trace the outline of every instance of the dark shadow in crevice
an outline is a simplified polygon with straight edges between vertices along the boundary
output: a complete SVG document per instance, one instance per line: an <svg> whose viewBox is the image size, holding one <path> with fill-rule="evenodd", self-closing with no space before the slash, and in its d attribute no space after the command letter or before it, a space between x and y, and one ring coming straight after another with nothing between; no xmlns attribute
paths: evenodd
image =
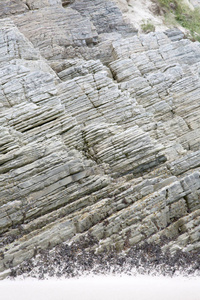
<svg viewBox="0 0 200 300"><path fill-rule="evenodd" d="M62 5L64 8L68 6L74 2L74 0L62 0Z"/></svg>

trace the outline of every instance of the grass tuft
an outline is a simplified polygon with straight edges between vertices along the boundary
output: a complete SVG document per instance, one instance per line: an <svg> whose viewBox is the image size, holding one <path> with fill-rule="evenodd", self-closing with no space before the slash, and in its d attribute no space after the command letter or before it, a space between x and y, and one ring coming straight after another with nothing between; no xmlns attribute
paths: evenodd
<svg viewBox="0 0 200 300"><path fill-rule="evenodd" d="M155 31L155 27L152 23L151 24L149 20L145 21L143 21L142 25L141 23L141 28L144 33L154 32Z"/></svg>

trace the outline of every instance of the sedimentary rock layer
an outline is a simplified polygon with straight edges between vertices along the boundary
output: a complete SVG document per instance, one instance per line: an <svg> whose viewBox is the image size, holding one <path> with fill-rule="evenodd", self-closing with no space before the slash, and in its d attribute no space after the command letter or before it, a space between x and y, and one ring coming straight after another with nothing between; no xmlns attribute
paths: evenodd
<svg viewBox="0 0 200 300"><path fill-rule="evenodd" d="M137 35L136 30L124 21L121 12L113 2L101 0L89 1L50 1L2 1L0 7L0 52L0 208L0 273L36 255L37 249L51 248L63 242L77 241L88 232L100 241L95 251L115 248L123 250L130 246L147 241L159 243L167 237L164 247L172 252L179 248L185 251L200 251L200 124L199 120L200 108L199 94L200 90L199 70L200 66L200 44L189 40L178 30Z"/></svg>

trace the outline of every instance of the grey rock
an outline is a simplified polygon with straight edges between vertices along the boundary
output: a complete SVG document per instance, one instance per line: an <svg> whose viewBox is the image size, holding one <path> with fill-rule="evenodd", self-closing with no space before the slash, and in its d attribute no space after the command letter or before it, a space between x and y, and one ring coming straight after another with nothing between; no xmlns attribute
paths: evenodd
<svg viewBox="0 0 200 300"><path fill-rule="evenodd" d="M180 30L177 28L173 28L175 29L169 29L165 31L165 33L171 40L172 41L176 41L180 40L184 38L184 33Z"/></svg>
<svg viewBox="0 0 200 300"><path fill-rule="evenodd" d="M94 26L87 18L83 18L78 12L70 8L65 9L61 7L57 6L48 6L50 7L45 7L38 10L29 11L28 13L22 16L17 16L13 17L13 20L23 34L33 43L34 47L39 48L41 53L45 58L52 59L57 59L66 57L70 58L70 52L74 58L73 49L76 47L80 47L84 49L87 43L96 43L97 41L98 35ZM56 31L57 26L61 29L58 34L57 29ZM36 36L34 33L36 30L38 33ZM34 23L34 29L32 32L33 26Z"/></svg>
<svg viewBox="0 0 200 300"><path fill-rule="evenodd" d="M101 252L104 248L124 250L129 246L151 241L159 243L167 236L163 249L169 249L172 253L179 248L185 251L199 251L200 243L199 227L200 221L200 167L199 163L200 129L199 117L200 109L199 101L200 79L200 44L183 38L183 34L177 30L137 35L135 29L125 22L119 9L113 2L101 0L89 1L30 1L3 1L0 5L0 109L0 247L2 255L0 259L0 273L36 255L35 249L50 249L63 242L68 243L80 240L89 232L100 241L94 250Z"/></svg>
<svg viewBox="0 0 200 300"><path fill-rule="evenodd" d="M5 18L7 16L14 14L19 14L28 11L28 6L23 2L25 1L15 0L4 0L6 1L1 1L0 6L0 18Z"/></svg>
<svg viewBox="0 0 200 300"><path fill-rule="evenodd" d="M119 9L112 1L99 0L95 0L91 2L90 0L81 0L79 1L74 1L71 6L74 9L78 11L81 15L90 19L96 28L99 34L112 32L114 31L121 32L126 35L130 33L136 33L137 30L130 25L124 22L121 11Z"/></svg>

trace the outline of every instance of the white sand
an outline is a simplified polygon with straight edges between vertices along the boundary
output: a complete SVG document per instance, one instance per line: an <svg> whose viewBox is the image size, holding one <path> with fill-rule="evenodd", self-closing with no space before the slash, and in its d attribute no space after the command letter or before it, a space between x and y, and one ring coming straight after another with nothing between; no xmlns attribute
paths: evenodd
<svg viewBox="0 0 200 300"><path fill-rule="evenodd" d="M34 280L8 281L8 280L0 282L0 299L5 300L86 300L200 300L200 278L192 278L194 279L182 278L146 277L147 276L131 277L126 276L120 277L110 277L101 277L61 280L52 280L40 281Z"/></svg>

